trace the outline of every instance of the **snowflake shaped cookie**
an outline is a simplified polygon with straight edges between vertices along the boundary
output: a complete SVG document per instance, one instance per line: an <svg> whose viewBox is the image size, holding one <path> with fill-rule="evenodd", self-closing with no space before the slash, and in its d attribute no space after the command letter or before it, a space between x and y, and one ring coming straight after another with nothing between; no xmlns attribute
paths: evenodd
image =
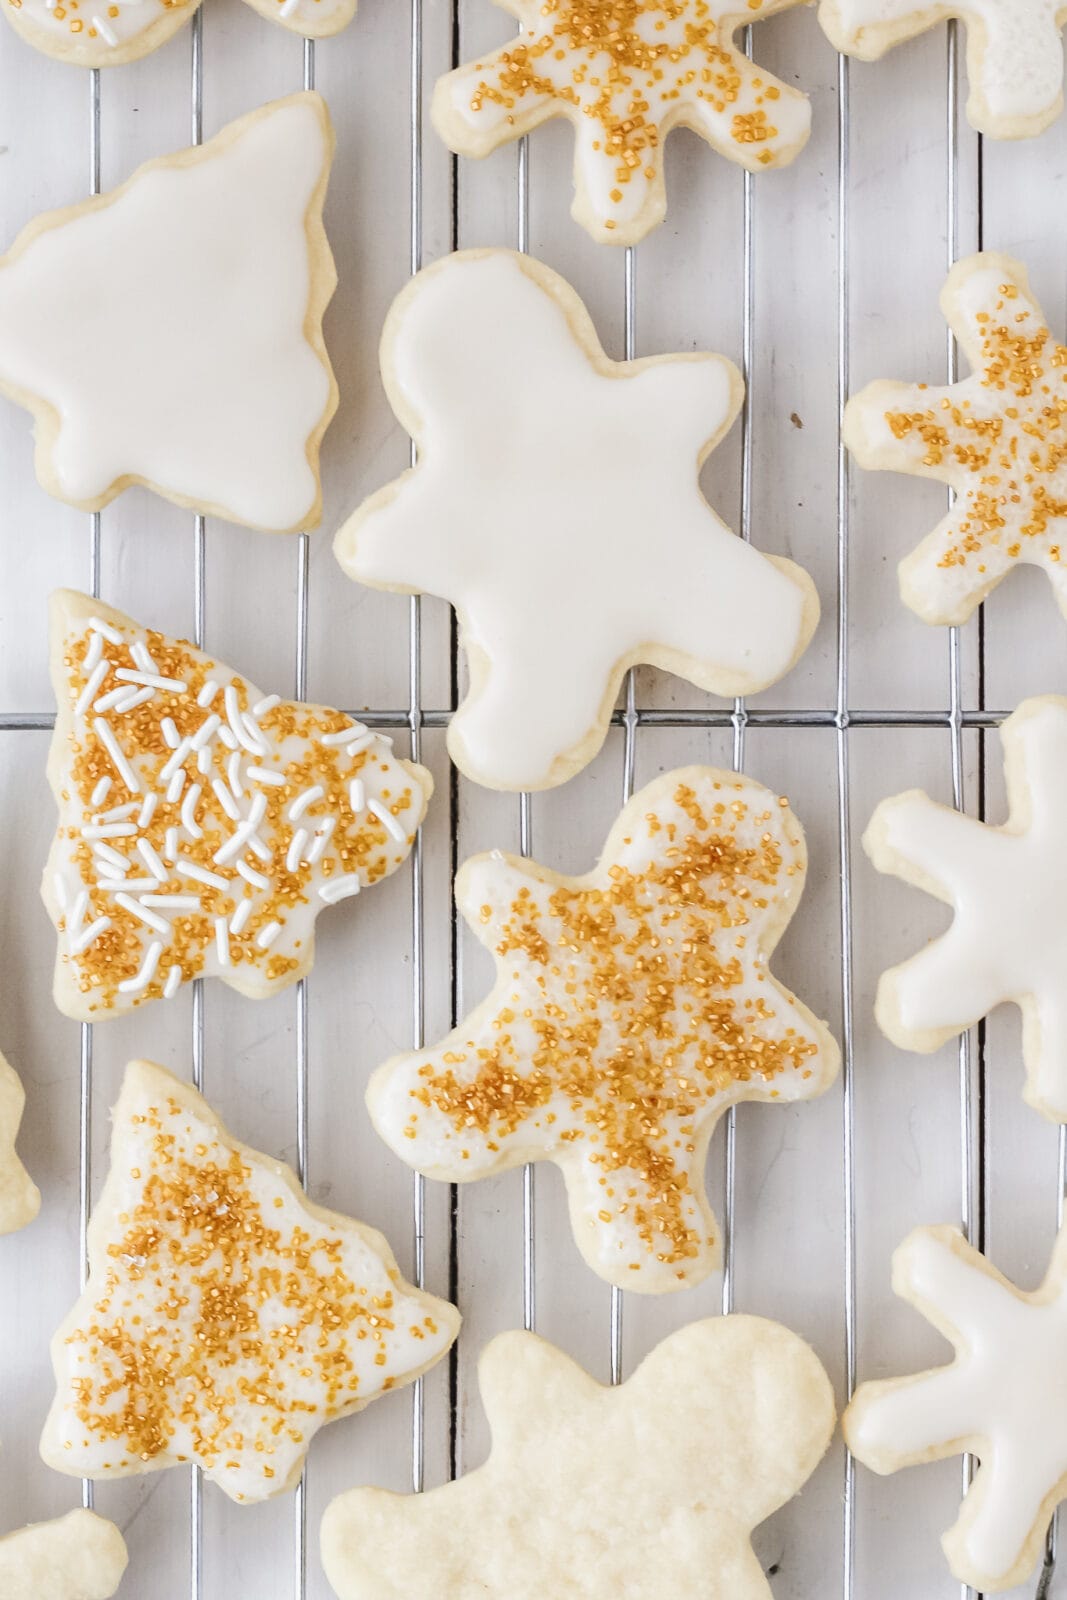
<svg viewBox="0 0 1067 1600"><path fill-rule="evenodd" d="M1063 106L1063 51L1061 33L1067 9L1045 0L954 0L951 6L913 0L821 0L818 17L830 41L843 53L868 61L879 59L893 47L934 27L949 15L961 17L967 27L967 63L970 91L967 103L967 117L974 128L995 138L1012 139L1038 135L1059 116Z"/></svg>
<svg viewBox="0 0 1067 1600"><path fill-rule="evenodd" d="M236 1502L261 1501L294 1486L318 1428L417 1378L446 1352L459 1330L455 1309L403 1281L385 1239L372 1229L309 1202L289 1167L236 1142L197 1092L156 1065L131 1063L113 1116L112 1167L89 1227L89 1285L51 1342L58 1391L42 1436L41 1455L55 1470L96 1479L125 1476L193 1460Z"/></svg>
<svg viewBox="0 0 1067 1600"><path fill-rule="evenodd" d="M1060 1233L1046 1278L1036 1293L1023 1293L1004 1278L951 1226L917 1229L894 1253L893 1291L912 1304L956 1347L956 1360L951 1365L911 1377L861 1384L842 1421L847 1444L859 1460L880 1474L962 1453L976 1454L982 1461L958 1520L942 1541L954 1577L984 1593L1023 1583L1037 1562L1052 1511L1067 1492L1067 1231Z"/></svg>
<svg viewBox="0 0 1067 1600"><path fill-rule="evenodd" d="M110 1600L118 1589L129 1561L123 1537L115 1525L87 1510L77 1510L57 1520L28 1526L0 1539L0 1592L6 1600Z"/></svg>
<svg viewBox="0 0 1067 1600"><path fill-rule="evenodd" d="M956 263L941 295L941 308L974 371L951 387L876 381L847 403L843 438L862 466L935 478L955 491L956 502L932 533L899 566L902 599L923 619L934 624L962 624L1015 564L1023 561L1041 567L1049 577L1060 609L1067 615L1067 349L1054 338L1031 292L1024 267L1006 256L985 251Z"/></svg>
<svg viewBox="0 0 1067 1600"><path fill-rule="evenodd" d="M729 428L741 404L742 380L721 356L670 356L617 364L604 355L586 310L569 285L538 263L508 251L484 250L454 255L420 273L395 302L383 335L382 368L392 407L419 445L419 466L371 498L338 533L335 550L347 574L372 586L434 593L456 605L470 665L471 689L449 726L448 750L463 773L495 789L540 789L564 782L601 747L624 670L639 661L654 664L724 696L755 692L782 677L802 653L818 620L818 599L809 575L786 559L764 556L730 532L699 492L699 466Z"/></svg>
<svg viewBox="0 0 1067 1600"><path fill-rule="evenodd" d="M145 164L117 191L33 220L0 263L0 388L34 413L37 475L49 493L84 510L97 511L132 483L144 484L180 505L272 532L289 532L319 523L318 446L337 405L337 390L321 334L322 317L337 280L321 217L334 141L324 101L310 92L275 102L232 123L207 144Z"/></svg>
<svg viewBox="0 0 1067 1600"><path fill-rule="evenodd" d="M59 590L52 602L52 666L58 709L48 774L61 814L41 893L59 934L54 996L61 1011L80 1020L97 1020L173 994L190 978L214 975L251 998L261 998L305 976L314 960L314 930L319 911L381 881L406 859L434 786L426 769L392 755L391 741L335 710L268 696L213 658L185 643L149 630L85 595Z"/></svg>
<svg viewBox="0 0 1067 1600"><path fill-rule="evenodd" d="M954 907L952 927L911 959L882 975L875 1009L881 1029L900 1047L929 1053L1003 1003L1013 1001L1022 1009L1027 1101L1055 1122L1067 1122L1067 847L1062 826L1067 804L1067 698L1048 696L1025 700L1001 728L1010 814L1003 826L991 827L913 791L888 799L877 808L864 839L865 849L879 870L897 875Z"/></svg>
<svg viewBox="0 0 1067 1600"><path fill-rule="evenodd" d="M25 1097L19 1078L4 1057L0 1054L0 1235L18 1230L36 1217L40 1206L40 1195L18 1158L14 1147L23 1112Z"/></svg>
<svg viewBox="0 0 1067 1600"><path fill-rule="evenodd" d="M438 81L432 104L433 122L446 144L458 154L480 158L556 116L568 117L575 129L573 217L599 242L633 245L661 221L667 211L662 149L672 127L688 126L722 154L752 171L789 163L808 140L811 112L807 97L753 64L735 44L737 30L795 4L794 0L650 0L496 0L520 22L520 34L486 57L456 69Z"/></svg>
<svg viewBox="0 0 1067 1600"><path fill-rule="evenodd" d="M496 852L471 859L456 878L456 905L497 961L497 982L488 997L440 1045L389 1060L371 1079L367 1098L375 1125L392 1148L415 1168L443 1181L470 1181L532 1160L552 1159L565 1173L576 1240L592 1268L609 1281L638 1292L667 1292L698 1282L718 1264L719 1244L702 1174L713 1127L728 1107L744 1099L789 1102L821 1094L838 1070L838 1051L826 1028L768 972L768 961L799 899L807 867L802 831L786 804L754 781L701 766L665 774L634 796L611 830L598 868L578 879Z"/></svg>
<svg viewBox="0 0 1067 1600"><path fill-rule="evenodd" d="M507 1332L488 1345L479 1364L479 1383L494 1437L491 1455L482 1468L425 1495L403 1496L376 1489L355 1489L333 1501L323 1519L321 1544L325 1574L341 1600L389 1600L443 1593L497 1600L536 1600L565 1594L579 1600L615 1595L645 1600L770 1600L770 1590L749 1544L750 1531L799 1491L824 1454L834 1429L835 1409L828 1377L810 1347L784 1327L759 1318L737 1315L689 1324L663 1341L623 1385L605 1389L560 1351L531 1333Z"/></svg>

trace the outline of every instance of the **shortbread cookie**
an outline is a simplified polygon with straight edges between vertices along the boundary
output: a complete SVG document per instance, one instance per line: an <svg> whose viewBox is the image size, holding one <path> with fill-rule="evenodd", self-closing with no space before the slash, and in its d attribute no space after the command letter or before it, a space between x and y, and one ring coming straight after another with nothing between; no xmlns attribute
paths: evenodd
<svg viewBox="0 0 1067 1600"><path fill-rule="evenodd" d="M401 293L388 317L382 343L382 373L394 411L420 447L419 466L369 499L336 536L337 557L349 575L372 586L441 595L456 606L470 665L471 689L449 726L448 749L463 773L496 789L540 789L564 782L590 760L602 744L623 673L638 661L652 663L728 697L764 688L788 671L807 645L818 618L818 597L808 574L786 559L764 556L731 533L701 496L697 472L738 413L744 388L735 367L719 355L674 356L619 363L606 358L584 306L569 285L541 264L506 250L480 250L453 255L425 270Z"/></svg>
<svg viewBox="0 0 1067 1600"><path fill-rule="evenodd" d="M1035 1293L1023 1293L998 1273L953 1227L918 1228L894 1253L893 1291L916 1307L957 1349L951 1365L910 1377L861 1384L843 1419L845 1439L858 1460L880 1473L964 1453L976 1454L983 1463L964 1499L961 1516L942 1541L954 1577L984 1593L1023 1584L1038 1559L1052 1511L1067 1494L1067 1231L1060 1233L1046 1279Z"/></svg>
<svg viewBox="0 0 1067 1600"><path fill-rule="evenodd" d="M817 1096L837 1074L839 1051L825 1027L769 973L767 964L802 892L807 863L802 831L787 805L751 779L694 766L663 775L633 797L610 831L599 866L582 878L568 878L529 861L495 852L468 860L456 880L457 907L497 961L497 980L488 998L436 1047L394 1057L371 1080L367 1099L376 1128L398 1155L424 1174L451 1182L471 1181L529 1161L552 1159L565 1173L576 1242L594 1271L611 1282L638 1292L665 1292L698 1282L719 1263L720 1244L704 1188L704 1159L714 1126L729 1106L748 1099L782 1103Z"/></svg>
<svg viewBox="0 0 1067 1600"><path fill-rule="evenodd" d="M720 153L752 171L789 163L807 141L812 116L808 97L752 63L734 42L738 29L796 4L794 0L636 0L609 5L582 0L496 0L520 22L520 39L507 38L494 53L452 71L438 82L432 104L432 121L446 144L458 154L480 158L558 115L568 118L575 128L573 216L598 242L633 245L660 222L667 211L662 148L673 127L690 127Z"/></svg>
<svg viewBox="0 0 1067 1600"><path fill-rule="evenodd" d="M1027 1101L1055 1122L1067 1122L1067 840L1067 698L1048 696L1025 700L1001 728L1009 806L1008 822L996 828L937 804L920 791L910 791L880 803L864 836L864 847L878 870L896 875L954 907L952 927L909 960L883 974L877 991L876 1016L882 1030L899 1047L929 1053L1006 1001L1022 1009Z"/></svg>
<svg viewBox="0 0 1067 1600"><path fill-rule="evenodd" d="M61 812L41 891L58 933L55 1002L68 1016L91 1021L174 995L183 983L201 976L216 976L250 998L261 998L306 976L314 960L314 929L320 911L385 878L407 858L434 784L428 770L393 755L390 741L336 710L266 696L231 669L187 643L147 629L88 596L61 590L52 598L52 670L58 709L47 773Z"/></svg>
<svg viewBox="0 0 1067 1600"><path fill-rule="evenodd" d="M321 517L318 449L338 398L320 328L337 279L321 216L334 140L325 103L311 92L275 102L229 125L211 142L144 165L118 190L32 221L0 263L0 387L34 414L37 476L48 492L84 510L99 510L130 484L143 484L184 507L278 533L316 525Z"/></svg>
<svg viewBox="0 0 1067 1600"><path fill-rule="evenodd" d="M1054 338L1030 289L1024 267L1006 256L985 251L955 264L941 294L941 308L974 371L950 387L875 381L849 402L844 413L843 439L861 465L938 479L953 488L957 500L932 533L899 566L903 601L924 620L937 624L962 624L1015 564L1026 561L1046 571L1061 610L1067 616L1067 563L1060 559L1067 533L1067 348Z"/></svg>
<svg viewBox="0 0 1067 1600"><path fill-rule="evenodd" d="M0 1054L0 1235L16 1231L36 1217L40 1206L40 1194L17 1157L15 1144L26 1099L19 1078L4 1057Z"/></svg>
<svg viewBox="0 0 1067 1600"><path fill-rule="evenodd" d="M779 1324L737 1315L693 1323L666 1338L623 1385L611 1389L598 1384L558 1349L528 1332L497 1336L482 1355L478 1376L494 1442L487 1464L454 1483L414 1497L356 1488L330 1504L322 1524L322 1557L328 1580L341 1600L423 1600L432 1594L454 1600L608 1600L770 1600L771 1593L749 1542L751 1530L796 1494L822 1459L834 1430L835 1410L831 1386L818 1358L802 1340Z"/></svg>
<svg viewBox="0 0 1067 1600"><path fill-rule="evenodd" d="M971 125L980 132L1004 140L1038 135L1058 117L1063 107L1063 56L1061 29L1067 15L1067 7L1044 0L952 0L951 5L932 0L821 0L818 20L838 51L868 61L879 59L898 43L915 37L955 15L966 24L969 89L966 112Z"/></svg>
<svg viewBox="0 0 1067 1600"><path fill-rule="evenodd" d="M451 1306L403 1282L385 1238L370 1228L310 1203L289 1167L234 1141L200 1094L156 1065L131 1063L113 1117L111 1170L89 1226L89 1284L51 1343L58 1391L42 1437L41 1456L55 1470L96 1479L118 1477L193 1461L236 1502L260 1501L294 1486L312 1437L320 1427L411 1381L438 1361L456 1337L460 1318Z"/></svg>
<svg viewBox="0 0 1067 1600"><path fill-rule="evenodd" d="M57 1520L28 1526L0 1539L0 1592L6 1600L108 1600L117 1592L129 1561L123 1537L114 1524L81 1508Z"/></svg>

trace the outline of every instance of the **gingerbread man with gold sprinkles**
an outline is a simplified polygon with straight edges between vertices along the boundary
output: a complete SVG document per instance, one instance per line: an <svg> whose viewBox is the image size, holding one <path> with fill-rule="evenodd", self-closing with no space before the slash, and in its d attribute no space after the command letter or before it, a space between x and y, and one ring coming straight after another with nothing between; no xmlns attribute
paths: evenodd
<svg viewBox="0 0 1067 1600"><path fill-rule="evenodd" d="M634 244L662 220L667 209L662 147L673 126L688 126L727 158L753 171L790 162L808 140L811 114L807 97L753 64L734 44L738 29L796 4L799 0L637 0L495 0L520 22L519 38L441 78L436 87L431 114L439 134L455 153L480 158L556 116L568 117L576 131L573 216L599 243Z"/></svg>

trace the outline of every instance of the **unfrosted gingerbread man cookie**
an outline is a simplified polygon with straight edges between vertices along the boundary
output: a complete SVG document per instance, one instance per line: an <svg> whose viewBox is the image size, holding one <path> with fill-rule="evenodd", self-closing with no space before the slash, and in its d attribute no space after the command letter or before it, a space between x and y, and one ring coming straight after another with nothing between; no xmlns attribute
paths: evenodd
<svg viewBox="0 0 1067 1600"><path fill-rule="evenodd" d="M463 773L496 789L539 789L562 783L590 760L602 744L626 667L644 661L684 676L706 690L728 696L753 692L781 678L804 651L818 619L818 597L808 574L787 559L765 556L733 535L700 494L698 469L737 416L744 388L735 367L719 355L673 356L618 363L605 357L586 309L569 285L541 264L507 250L479 250L451 256L424 271L397 297L382 340L382 370L391 405L419 446L419 466L371 498L337 534L336 553L348 575L376 587L431 592L455 604L470 665L471 689L448 727L448 749Z"/></svg>
<svg viewBox="0 0 1067 1600"><path fill-rule="evenodd" d="M412 1381L441 1358L455 1339L460 1319L451 1306L403 1282L386 1240L371 1228L310 1203L289 1167L234 1141L199 1093L156 1065L131 1063L113 1117L111 1168L89 1228L90 1275L86 1290L51 1342L57 1392L42 1438L41 1455L55 1470L96 1479L124 1476L193 1461L236 1502L260 1501L294 1486L313 1435L325 1424L362 1409L380 1395Z"/></svg>
<svg viewBox="0 0 1067 1600"><path fill-rule="evenodd" d="M768 961L799 900L807 865L802 831L785 803L751 779L696 766L667 773L636 794L612 827L599 866L582 878L568 878L527 860L494 853L469 860L456 878L456 905L497 962L497 978L490 995L437 1046L392 1058L372 1078L367 1097L374 1123L389 1145L413 1167L445 1182L471 1181L529 1161L552 1159L564 1172L577 1244L593 1269L610 1282L643 1293L676 1290L699 1281L719 1263L720 1245L704 1187L704 1162L713 1127L729 1106L746 1099L784 1103L821 1094L837 1073L839 1053L826 1028L769 974Z"/></svg>
<svg viewBox="0 0 1067 1600"><path fill-rule="evenodd" d="M1052 1512L1067 1492L1067 1232L1061 1232L1046 1279L1036 1293L1023 1293L1000 1275L953 1227L918 1228L894 1254L894 1292L915 1306L956 1348L952 1364L911 1377L861 1384L842 1421L847 1444L859 1460L879 1473L968 1452L983 1463L964 1499L961 1516L942 1541L953 1575L983 1594L1024 1583L1036 1564Z"/></svg>
<svg viewBox="0 0 1067 1600"><path fill-rule="evenodd" d="M1052 1121L1067 1122L1067 834L1067 698L1048 696L1024 701L1001 728L1009 806L1008 822L994 827L934 802L920 791L910 791L880 803L864 836L864 847L878 869L902 878L954 907L951 929L903 964L882 974L875 1011L882 1030L900 1047L929 1053L1006 1001L1018 1004L1023 1015L1023 1052L1027 1073L1025 1098Z"/></svg>
<svg viewBox="0 0 1067 1600"><path fill-rule="evenodd" d="M956 501L932 533L899 566L902 599L923 619L933 624L962 624L1017 562L1033 563L1048 573L1059 608L1067 615L1067 354L1067 348L1056 340L1031 292L1024 267L1007 256L985 251L956 263L941 294L941 308L974 371L968 378L948 386L877 381L847 402L842 435L861 466L938 479L955 490Z"/></svg>
<svg viewBox="0 0 1067 1600"><path fill-rule="evenodd" d="M545 1600L549 1596L588 1600L624 1595L633 1600L770 1600L770 1591L749 1541L751 1531L800 1490L824 1454L836 1425L830 1382L812 1349L785 1327L756 1317L732 1316L693 1323L666 1338L623 1385L606 1389L560 1351L531 1333L506 1332L485 1348L478 1377L494 1439L487 1464L457 1481L419 1496L402 1496L375 1489L355 1489L331 1503L323 1520L321 1542L325 1573L340 1600L423 1600L431 1594L462 1600Z"/></svg>
<svg viewBox="0 0 1067 1600"><path fill-rule="evenodd" d="M25 1096L19 1078L4 1057L0 1054L0 1235L16 1231L32 1220L40 1209L40 1195L18 1158L15 1146L25 1101Z"/></svg>
<svg viewBox="0 0 1067 1600"><path fill-rule="evenodd" d="M407 858L434 785L427 769L393 755L390 740L336 710L266 696L227 666L183 641L153 632L86 595L61 590L53 597L51 662L58 707L47 773L61 813L41 890L59 937L54 994L60 1010L80 1020L101 1019L174 994L193 977L216 976L249 997L261 998L299 980L313 965L315 923L321 911L381 881Z"/></svg>
<svg viewBox="0 0 1067 1600"><path fill-rule="evenodd" d="M109 1600L116 1594L127 1566L128 1556L122 1535L114 1524L82 1508L54 1521L32 1525L0 1538L0 1594L7 1600Z"/></svg>
<svg viewBox="0 0 1067 1600"><path fill-rule="evenodd" d="M322 337L322 316L337 281L321 215L334 141L324 101L310 92L277 101L232 123L206 144L145 164L118 190L32 221L0 263L0 388L34 413L37 475L48 492L84 510L99 510L130 484L144 484L180 505L268 531L289 532L319 523L318 446L337 405L337 390Z"/></svg>
<svg viewBox="0 0 1067 1600"><path fill-rule="evenodd" d="M433 122L447 145L458 154L480 158L558 115L570 119L575 131L573 215L597 242L634 244L661 221L667 211L662 149L672 127L687 126L729 159L753 171L790 162L807 141L812 113L806 96L755 65L734 43L737 30L795 4L798 0L672 0L631 0L606 5L599 0L496 0L520 22L520 33L489 55L452 71L437 83L432 105Z"/></svg>

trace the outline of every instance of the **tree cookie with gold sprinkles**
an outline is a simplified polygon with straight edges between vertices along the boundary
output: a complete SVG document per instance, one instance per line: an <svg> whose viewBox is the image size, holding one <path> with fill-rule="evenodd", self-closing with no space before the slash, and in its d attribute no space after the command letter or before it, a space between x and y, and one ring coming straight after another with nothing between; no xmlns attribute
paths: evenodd
<svg viewBox="0 0 1067 1600"><path fill-rule="evenodd" d="M111 1600L119 1588L129 1560L122 1535L114 1524L88 1510L79 1509L53 1521L30 1525L0 1539L0 1592L6 1600Z"/></svg>
<svg viewBox="0 0 1067 1600"><path fill-rule="evenodd" d="M57 1471L101 1480L194 1462L236 1502L257 1502L294 1487L313 1435L326 1423L360 1410L386 1392L411 1382L443 1356L459 1332L455 1308L404 1282L385 1239L373 1229L310 1203L290 1168L235 1141L199 1093L158 1066L137 1061L129 1066L113 1119L111 1169L89 1225L89 1283L51 1343L57 1391L42 1437L41 1456Z"/></svg>
<svg viewBox="0 0 1067 1600"><path fill-rule="evenodd" d="M784 1326L757 1317L734 1315L692 1323L664 1339L625 1382L612 1388L599 1384L557 1348L529 1332L505 1332L485 1347L478 1378L493 1436L488 1462L458 1480L415 1497L358 1487L331 1502L322 1521L321 1548L325 1573L339 1600L421 1600L433 1594L455 1600L535 1600L567 1595L570 1600L771 1600L771 1592L750 1543L751 1531L797 1494L825 1454L835 1428L835 1406L830 1382L814 1351Z"/></svg>
<svg viewBox="0 0 1067 1600"><path fill-rule="evenodd" d="M0 262L0 389L34 414L37 476L48 493L83 510L98 511L133 483L144 485L181 506L269 532L294 532L320 521L319 447L337 405L337 389L322 335L322 319L337 279L321 216L335 140L325 102L313 92L278 100L233 122L207 143L144 164L117 190L32 220Z"/></svg>
<svg viewBox="0 0 1067 1600"><path fill-rule="evenodd" d="M54 990L59 1009L79 1020L98 1020L177 993L190 979L213 975L250 998L262 998L306 976L313 962L315 921L322 910L382 881L407 858L434 786L427 769L393 755L391 740L338 711L264 694L230 668L184 641L166 637L87 596L63 590L53 596L51 666L58 708L47 773L61 812L41 891L59 937Z"/></svg>
<svg viewBox="0 0 1067 1600"><path fill-rule="evenodd" d="M433 125L456 154L479 158L528 133L552 117L566 117L575 129L573 216L598 243L634 244L663 220L666 210L663 146L672 127L689 127L725 157L754 172L789 163L807 141L812 113L807 96L754 64L734 42L738 30L800 2L791 0L597 0L495 0L520 22L520 33L483 58L457 68L438 81L432 103Z"/></svg>
<svg viewBox="0 0 1067 1600"><path fill-rule="evenodd" d="M447 1182L471 1181L530 1161L552 1160L565 1175L576 1242L594 1272L622 1288L649 1293L677 1290L702 1280L719 1262L722 1249L703 1183L705 1158L713 1128L727 1108L744 1100L788 1102L818 1096L836 1076L840 1054L826 1027L772 977L767 964L802 892L807 862L802 830L785 802L751 779L702 766L663 774L634 797L611 828L599 865L584 877L568 878L527 860L495 852L468 860L456 879L456 905L497 963L496 983L488 997L437 1046L394 1057L376 1072L368 1088L368 1103L375 1126L392 1149L418 1171Z"/></svg>
<svg viewBox="0 0 1067 1600"><path fill-rule="evenodd" d="M0 1235L17 1231L36 1217L40 1207L40 1195L18 1157L15 1146L26 1097L18 1076L4 1057L0 1054Z"/></svg>
<svg viewBox="0 0 1067 1600"><path fill-rule="evenodd" d="M1061 612L1067 614L1067 348L1054 337L1031 291L1024 266L1005 255L982 251L955 264L941 294L942 311L973 370L969 377L949 386L874 381L847 403L843 426L844 442L863 467L937 479L955 491L955 502L930 535L899 564L901 598L919 617L933 624L961 625L1013 567L1026 562L1046 571Z"/></svg>

